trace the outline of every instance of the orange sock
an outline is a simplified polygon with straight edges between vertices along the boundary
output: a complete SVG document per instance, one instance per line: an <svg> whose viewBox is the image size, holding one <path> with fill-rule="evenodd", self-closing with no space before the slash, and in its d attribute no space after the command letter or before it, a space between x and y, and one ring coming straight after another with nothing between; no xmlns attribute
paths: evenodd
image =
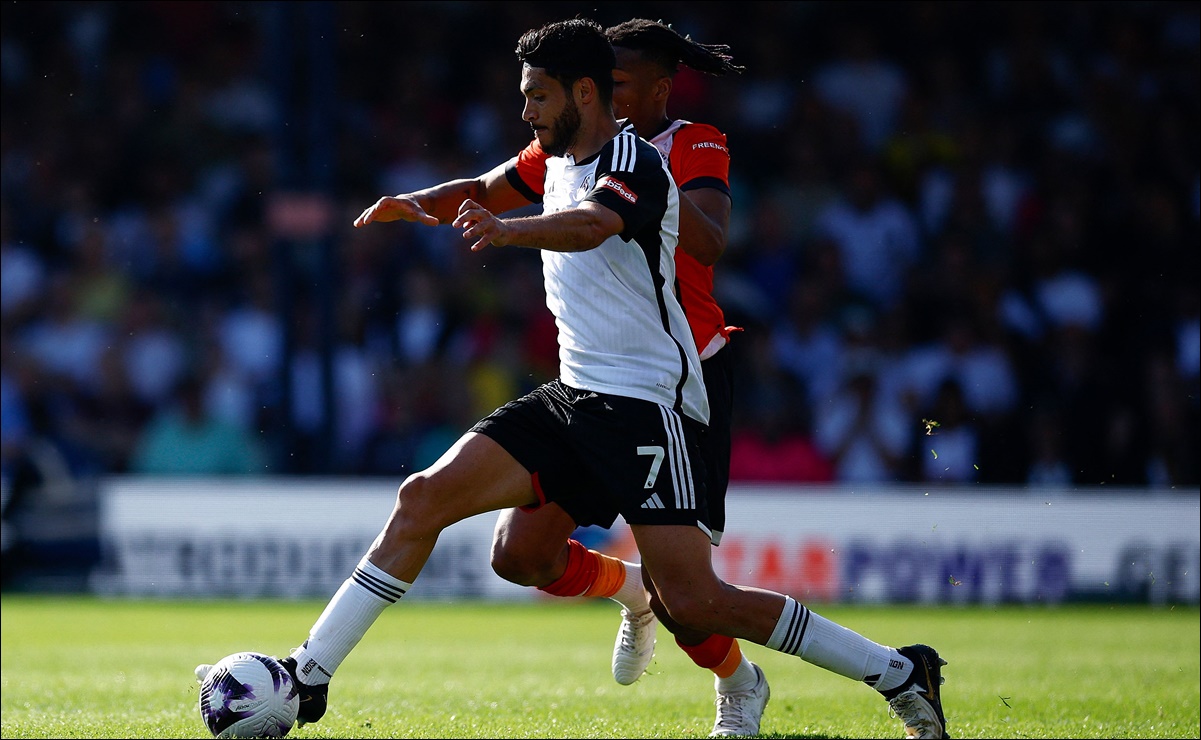
<svg viewBox="0 0 1201 740"><path fill-rule="evenodd" d="M677 640L677 644L698 666L712 670L720 678L726 678L733 674L740 665L742 657L740 647L735 639L719 635L712 635L697 645L684 645Z"/></svg>
<svg viewBox="0 0 1201 740"><path fill-rule="evenodd" d="M573 597L582 595L594 585L600 565L598 560L590 551L577 541L569 540L568 564L563 574L557 580L539 589L554 596Z"/></svg>
<svg viewBox="0 0 1201 740"><path fill-rule="evenodd" d="M623 561L593 550L588 550L588 554L596 559L598 566L593 584L584 592L584 596L609 598L615 595L625 582L626 574L626 568Z"/></svg>
<svg viewBox="0 0 1201 740"><path fill-rule="evenodd" d="M710 669L716 674L718 678L727 678L734 674L740 665L742 660L742 656L739 644L736 640L732 640L730 649L725 659L717 666Z"/></svg>
<svg viewBox="0 0 1201 740"><path fill-rule="evenodd" d="M624 563L619 559L586 548L577 540L569 540L568 563L563 574L555 581L539 589L552 595L570 597L578 596L595 597L613 597L625 582L626 570Z"/></svg>

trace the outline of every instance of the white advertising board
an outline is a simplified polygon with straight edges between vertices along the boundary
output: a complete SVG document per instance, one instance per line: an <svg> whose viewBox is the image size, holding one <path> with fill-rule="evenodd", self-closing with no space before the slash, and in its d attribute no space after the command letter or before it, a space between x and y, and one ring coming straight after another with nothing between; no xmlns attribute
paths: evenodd
<svg viewBox="0 0 1201 740"><path fill-rule="evenodd" d="M1199 493L1120 491L1052 494L1015 489L942 489L892 488L866 493L834 487L731 487L726 535L713 554L715 569L726 581L783 591L804 602L929 603L1059 603L1084 600L1198 604L1201 561ZM104 562L91 579L94 590L103 594L166 597L329 597L347 577L379 531L393 506L396 482L333 479L179 479L112 478L100 485L100 529ZM504 582L488 566L495 513L470 518L447 529L407 598L469 599L538 599L539 592ZM590 528L576 533L586 545L630 560L639 559L628 528L620 521L610 530Z"/></svg>
<svg viewBox="0 0 1201 740"><path fill-rule="evenodd" d="M867 493L828 489L740 489L730 504L726 537L713 554L717 572L728 581L777 589L806 601L960 603L1055 603L1084 600L1198 603L1199 586L1199 495L1156 494L1145 491L1049 495L1025 490L914 489Z"/></svg>
<svg viewBox="0 0 1201 740"><path fill-rule="evenodd" d="M91 578L93 591L136 596L223 597L330 597L348 576L384 525L395 500L397 483L304 478L155 480L142 478L116 478L105 481L99 489L101 546L104 560ZM445 530L416 587L406 598L523 598L528 590L495 577L488 563L495 514L470 518Z"/></svg>

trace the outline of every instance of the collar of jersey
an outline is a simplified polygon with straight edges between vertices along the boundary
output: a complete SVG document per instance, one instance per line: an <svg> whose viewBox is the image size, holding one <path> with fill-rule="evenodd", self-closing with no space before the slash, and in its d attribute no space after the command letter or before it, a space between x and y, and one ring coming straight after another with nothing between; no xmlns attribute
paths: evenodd
<svg viewBox="0 0 1201 740"><path fill-rule="evenodd" d="M568 161L569 165L574 166L583 166L589 164L599 156L604 149L603 145L601 150L580 161L576 161L572 155L566 155L565 157ZM628 130L633 132L633 125L626 119L620 119L619 124L621 128L618 135Z"/></svg>
<svg viewBox="0 0 1201 740"><path fill-rule="evenodd" d="M666 129L648 141L654 144L658 144L668 139L678 130L685 125L689 124L689 121L682 119L678 119L673 121Z"/></svg>

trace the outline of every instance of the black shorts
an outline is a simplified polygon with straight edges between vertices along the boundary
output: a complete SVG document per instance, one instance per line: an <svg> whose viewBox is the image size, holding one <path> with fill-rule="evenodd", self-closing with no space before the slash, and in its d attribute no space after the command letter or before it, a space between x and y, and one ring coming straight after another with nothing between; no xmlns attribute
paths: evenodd
<svg viewBox="0 0 1201 740"><path fill-rule="evenodd" d="M711 536L705 492L706 472L698 441L705 426L668 408L649 401L576 389L554 380L501 407L472 427L471 431L487 435L503 447L530 472L540 503L555 502L581 526L611 527L619 514L630 524L698 526Z"/></svg>
<svg viewBox="0 0 1201 740"><path fill-rule="evenodd" d="M701 362L710 410L710 421L700 438L701 450L707 474L706 487L706 497L708 505L708 516L713 544L719 544L725 523L725 501L729 480L733 394L733 361L730 347L728 343L714 355Z"/></svg>

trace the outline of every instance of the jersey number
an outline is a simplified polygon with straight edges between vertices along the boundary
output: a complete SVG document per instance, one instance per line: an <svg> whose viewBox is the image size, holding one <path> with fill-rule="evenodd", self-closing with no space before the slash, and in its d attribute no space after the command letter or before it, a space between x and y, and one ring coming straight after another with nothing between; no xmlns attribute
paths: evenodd
<svg viewBox="0 0 1201 740"><path fill-rule="evenodd" d="M645 489L652 489L656 480L662 463L665 456L665 451L663 447L659 446L639 446L637 450L638 455L648 455L653 456L649 473L644 486Z"/></svg>

